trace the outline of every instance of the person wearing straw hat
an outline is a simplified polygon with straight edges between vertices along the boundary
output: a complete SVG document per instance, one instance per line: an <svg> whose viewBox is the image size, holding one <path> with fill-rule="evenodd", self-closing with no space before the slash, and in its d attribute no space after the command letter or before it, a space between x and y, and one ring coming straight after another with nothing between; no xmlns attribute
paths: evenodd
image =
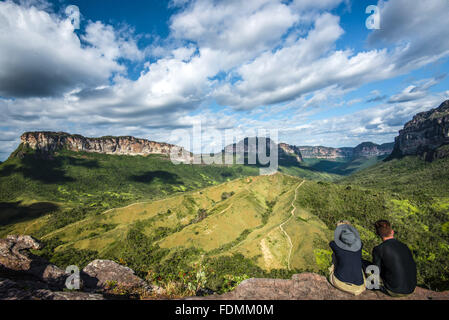
<svg viewBox="0 0 449 320"><path fill-rule="evenodd" d="M358 231L347 221L340 221L337 225L334 234L334 240L329 244L333 252L332 258L333 263L329 270L330 271L329 282L335 287L345 292L357 295L361 294L366 290L364 273L362 267L362 243Z"/></svg>

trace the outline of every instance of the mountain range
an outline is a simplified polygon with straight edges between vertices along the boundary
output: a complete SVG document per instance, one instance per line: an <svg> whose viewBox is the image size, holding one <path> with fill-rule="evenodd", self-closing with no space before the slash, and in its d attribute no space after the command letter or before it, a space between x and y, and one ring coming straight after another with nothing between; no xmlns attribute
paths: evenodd
<svg viewBox="0 0 449 320"><path fill-rule="evenodd" d="M158 142L127 136L115 137L109 136L97 138L89 138L76 134L71 134L63 132L26 132L21 137L21 144L42 154L49 154L64 149L74 151L80 151L114 155L148 156L146 155L156 154L169 156L172 149L176 147L180 153L186 153L192 156L185 158L186 163L193 158L192 154L181 147L170 144ZM299 164L305 159L326 159L330 160L340 158L349 159L363 157L370 157L388 155L393 151L394 143L387 143L380 145L370 142L364 142L353 148L333 148L320 146L316 147L291 145L284 143L277 144L279 152L280 158L283 159L293 156ZM244 153L257 152L257 144L259 139L265 139L267 148L272 144L276 147L276 143L269 138L261 138L255 137L251 140L255 144L247 142L252 138L246 138L237 143L225 147L223 153ZM254 150L247 148L250 144Z"/></svg>

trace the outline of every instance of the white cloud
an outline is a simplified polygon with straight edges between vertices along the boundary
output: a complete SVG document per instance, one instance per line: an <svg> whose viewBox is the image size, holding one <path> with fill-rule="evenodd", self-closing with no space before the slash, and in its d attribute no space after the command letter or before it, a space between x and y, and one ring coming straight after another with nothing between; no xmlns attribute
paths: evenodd
<svg viewBox="0 0 449 320"><path fill-rule="evenodd" d="M440 82L444 79L446 75L441 75L443 76L436 77L429 79L424 79L419 81L414 84L407 87L401 92L397 94L392 96L387 102L391 103L405 102L417 100L426 97L428 94L428 89L434 86Z"/></svg>
<svg viewBox="0 0 449 320"><path fill-rule="evenodd" d="M118 32L111 25L104 25L101 21L91 22L86 28L85 34L81 38L97 50L98 54L102 55L109 60L114 61L120 58L123 58L131 60L142 60L144 57L144 53L140 51L137 45L136 40L132 38L130 34L126 34L126 30L122 30L122 32Z"/></svg>
<svg viewBox="0 0 449 320"><path fill-rule="evenodd" d="M375 50L354 54L351 50L335 51L335 43L345 31L339 26L339 18L330 14L323 14L316 19L314 27L305 38L300 38L289 46L285 46L274 52L268 50L252 61L238 68L236 72L241 79L234 84L226 83L216 89L214 95L221 104L233 106L237 108L251 108L259 105L280 103L294 99L302 95L333 86L343 89L354 88L364 83L390 77L394 66L388 64L387 50Z"/></svg>
<svg viewBox="0 0 449 320"><path fill-rule="evenodd" d="M280 37L298 20L298 14L293 12L289 7L278 0L249 0L245 1L231 0L218 2L212 1L199 0L191 3L186 10L176 15L172 19L170 27L175 38L186 40L195 41L200 47L209 48L213 50L222 50L227 52L246 51L252 52L266 49L279 42Z"/></svg>
<svg viewBox="0 0 449 320"><path fill-rule="evenodd" d="M115 38L113 28L99 24L89 24L86 39L91 46L83 46L74 31L74 27L69 19L50 14L33 6L21 6L10 1L0 2L0 96L10 97L59 96L74 89L93 87L107 83L110 76L116 72L124 72L125 68L116 61L118 57L133 57L137 55L136 49L133 42Z"/></svg>

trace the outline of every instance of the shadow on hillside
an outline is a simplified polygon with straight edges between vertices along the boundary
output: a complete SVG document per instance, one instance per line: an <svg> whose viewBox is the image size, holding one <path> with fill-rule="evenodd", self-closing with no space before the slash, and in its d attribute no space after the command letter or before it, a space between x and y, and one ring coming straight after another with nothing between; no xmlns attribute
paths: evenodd
<svg viewBox="0 0 449 320"><path fill-rule="evenodd" d="M0 171L0 177L5 177L10 175L15 172L16 165L6 165L1 168Z"/></svg>
<svg viewBox="0 0 449 320"><path fill-rule="evenodd" d="M76 166L80 166L91 169L100 168L98 160L92 160L80 158L66 157L65 158L69 165Z"/></svg>
<svg viewBox="0 0 449 320"><path fill-rule="evenodd" d="M7 225L30 220L53 212L59 210L59 206L53 203L47 202L38 202L28 205L23 205L21 201L16 202L0 202L0 225Z"/></svg>
<svg viewBox="0 0 449 320"><path fill-rule="evenodd" d="M165 171L161 171L159 170L157 171L148 171L138 175L133 175L132 174L131 179L136 182L146 183L150 183L157 179L161 180L163 183L174 184L184 184L180 179L180 177L176 174Z"/></svg>
<svg viewBox="0 0 449 320"><path fill-rule="evenodd" d="M341 162L326 160L321 160L317 162L310 166L310 168L315 169L315 170L330 173L341 174L341 172L340 168L346 164Z"/></svg>
<svg viewBox="0 0 449 320"><path fill-rule="evenodd" d="M47 184L73 182L77 179L67 175L67 171L64 166L84 167L90 169L95 169L100 167L97 160L92 160L79 158L69 157L44 158L37 155L32 156L26 156L20 160L20 165L13 164L5 165L0 171L0 176L5 177L15 173L21 173L24 177Z"/></svg>

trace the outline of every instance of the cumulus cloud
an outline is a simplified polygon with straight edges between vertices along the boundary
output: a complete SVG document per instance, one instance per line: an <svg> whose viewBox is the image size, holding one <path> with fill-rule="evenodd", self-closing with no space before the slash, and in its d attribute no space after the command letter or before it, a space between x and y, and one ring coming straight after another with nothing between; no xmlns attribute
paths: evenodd
<svg viewBox="0 0 449 320"><path fill-rule="evenodd" d="M273 104L288 101L307 93L337 84L341 88L356 88L363 84L394 77L403 74L449 55L449 26L446 18L449 14L449 7L445 0L431 0L418 4L410 10L405 10L410 4L405 0L392 0L387 2L380 2L382 22L382 29L374 31L368 38L368 42L373 46L385 44L386 46L355 54L352 50L334 51L334 45L343 33L338 18L329 14L322 14L314 21L314 27L305 38L299 38L291 44L287 44L278 50L265 52L254 60L238 68L235 73L236 83L226 82L215 90L216 98L221 104L234 106L238 109L250 108L263 104ZM339 1L317 1L316 6L331 4L337 5ZM302 2L305 7L312 6L311 2ZM380 101L387 97L377 97L373 102ZM443 26L435 21L444 21Z"/></svg>
<svg viewBox="0 0 449 320"><path fill-rule="evenodd" d="M49 13L34 6L21 6L10 1L0 2L0 96L17 98L30 97L60 96L74 89L94 87L106 83L113 73L125 72L125 68L116 61L118 57L133 58L138 55L134 42L120 39L118 41L113 29L102 24L92 23L88 25L85 39L88 45L82 45L80 40L74 31L74 26L69 18L57 16Z"/></svg>
<svg viewBox="0 0 449 320"><path fill-rule="evenodd" d="M327 13L319 16L315 22L314 27L304 38L300 38L292 44L285 46L274 52L270 51L265 52L252 61L238 68L236 72L241 79L233 83L224 83L214 91L214 95L221 104L234 106L238 108L251 108L259 105L280 103L292 100L302 95L331 86L337 86L341 89L354 88L364 83L391 77L393 66L388 63L388 55L386 50L375 50L354 54L351 50L335 51L335 42L343 35L344 31L339 24L339 17Z"/></svg>
<svg viewBox="0 0 449 320"><path fill-rule="evenodd" d="M170 27L175 38L194 41L201 47L205 47L215 50L223 50L227 52L252 52L270 48L274 44L278 43L280 38L298 19L298 14L292 11L290 7L278 0L248 0L243 2L238 0L220 1L213 1L199 0L194 2L184 11L176 15L172 19Z"/></svg>

